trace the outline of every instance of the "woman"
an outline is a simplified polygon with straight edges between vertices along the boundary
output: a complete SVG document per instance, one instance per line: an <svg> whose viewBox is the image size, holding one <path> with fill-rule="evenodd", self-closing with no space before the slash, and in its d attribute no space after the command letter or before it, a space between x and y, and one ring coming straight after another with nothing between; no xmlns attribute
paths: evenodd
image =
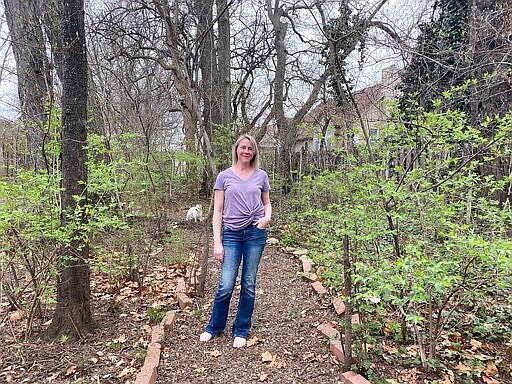
<svg viewBox="0 0 512 384"><path fill-rule="evenodd" d="M214 336L224 331L226 324L230 303L240 264L242 264L241 289L237 313L232 329L233 347L237 348L244 347L252 324L252 316L254 308L257 272L262 253L266 244L267 235L266 226L270 223L272 210L269 195L270 187L268 175L259 168L259 156L256 142L250 135L242 135L235 143L232 150L232 166L218 174L214 185L213 246L215 259L222 263L221 274L210 320L205 330L200 336L200 341L207 342Z"/></svg>

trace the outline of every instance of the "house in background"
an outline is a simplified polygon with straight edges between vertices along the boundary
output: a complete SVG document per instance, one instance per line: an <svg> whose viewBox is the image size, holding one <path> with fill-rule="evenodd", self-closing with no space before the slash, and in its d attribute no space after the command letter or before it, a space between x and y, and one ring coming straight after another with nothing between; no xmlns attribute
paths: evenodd
<svg viewBox="0 0 512 384"><path fill-rule="evenodd" d="M294 151L317 151L322 148L329 149L339 146L339 142L343 140L349 132L354 131L354 141L359 142L364 141L364 135L360 128L362 123L370 137L379 135L379 126L385 122L388 116L387 109L388 102L397 98L398 94L397 86L399 82L399 71L396 65L383 69L380 82L366 88L353 92L355 107L352 102L344 106L338 106L334 99L320 103L305 116L302 127L298 130L297 138Z"/></svg>
<svg viewBox="0 0 512 384"><path fill-rule="evenodd" d="M356 108L351 102L344 106L339 106L333 99L321 102L307 114L297 132L291 160L292 168L295 172L293 177L297 178L315 168L327 169L331 167L335 167L338 162L337 156L327 156L321 149L331 149L343 147L349 143L360 143L364 141L364 136L361 130L361 122L371 137L379 135L379 127L386 122L388 116L387 109L388 102L397 98L398 94L397 86L399 82L399 71L396 65L383 69L380 82L366 88L353 92ZM274 171L277 167L279 143L276 133L277 127L270 124L259 145L263 166L269 171Z"/></svg>

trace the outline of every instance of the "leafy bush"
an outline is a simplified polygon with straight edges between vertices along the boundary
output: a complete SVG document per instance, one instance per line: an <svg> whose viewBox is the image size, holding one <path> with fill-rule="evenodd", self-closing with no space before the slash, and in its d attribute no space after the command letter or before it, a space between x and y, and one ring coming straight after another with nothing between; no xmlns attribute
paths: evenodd
<svg viewBox="0 0 512 384"><path fill-rule="evenodd" d="M317 273L332 291L341 293L365 319L379 319L401 325L400 332L394 331L395 338L412 337L422 351L422 365L435 361L437 344L443 331L456 324L451 321L461 308L472 307L492 297L509 297L512 284L511 252L512 242L509 237L512 213L509 204L501 204L498 197L504 185L510 184L510 177L495 178L488 172L481 172L502 156L510 156L512 123L509 115L492 123L495 128L493 137L481 135L479 130L469 126L463 113L452 111L418 114L410 124L390 123L366 158L374 160L355 163L349 157L339 170L306 177L295 186L294 197L295 211L289 237L306 239L319 269ZM488 336L480 325L485 323L488 328L492 322L484 316L476 314L478 322L473 321L471 335ZM355 330L357 338L364 342L376 328L371 321ZM343 271L344 237L350 241L350 270ZM511 327L493 327L498 337L508 337ZM344 276L349 273L352 283L351 292L344 292ZM497 313L504 300L486 308Z"/></svg>

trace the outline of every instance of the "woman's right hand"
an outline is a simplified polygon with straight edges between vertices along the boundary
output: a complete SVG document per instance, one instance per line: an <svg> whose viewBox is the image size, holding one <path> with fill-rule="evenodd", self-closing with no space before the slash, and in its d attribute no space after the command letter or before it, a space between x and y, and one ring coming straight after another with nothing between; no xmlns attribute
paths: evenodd
<svg viewBox="0 0 512 384"><path fill-rule="evenodd" d="M213 250L215 259L222 263L223 262L224 254L224 249L222 243L218 244L214 244Z"/></svg>

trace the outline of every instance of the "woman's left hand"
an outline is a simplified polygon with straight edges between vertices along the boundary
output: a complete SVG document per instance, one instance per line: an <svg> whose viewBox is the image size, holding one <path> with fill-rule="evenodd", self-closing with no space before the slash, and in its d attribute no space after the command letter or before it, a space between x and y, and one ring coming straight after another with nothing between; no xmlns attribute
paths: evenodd
<svg viewBox="0 0 512 384"><path fill-rule="evenodd" d="M257 228L262 229L266 228L266 226L270 223L270 219L265 217L263 217L256 221L255 223L257 227Z"/></svg>

